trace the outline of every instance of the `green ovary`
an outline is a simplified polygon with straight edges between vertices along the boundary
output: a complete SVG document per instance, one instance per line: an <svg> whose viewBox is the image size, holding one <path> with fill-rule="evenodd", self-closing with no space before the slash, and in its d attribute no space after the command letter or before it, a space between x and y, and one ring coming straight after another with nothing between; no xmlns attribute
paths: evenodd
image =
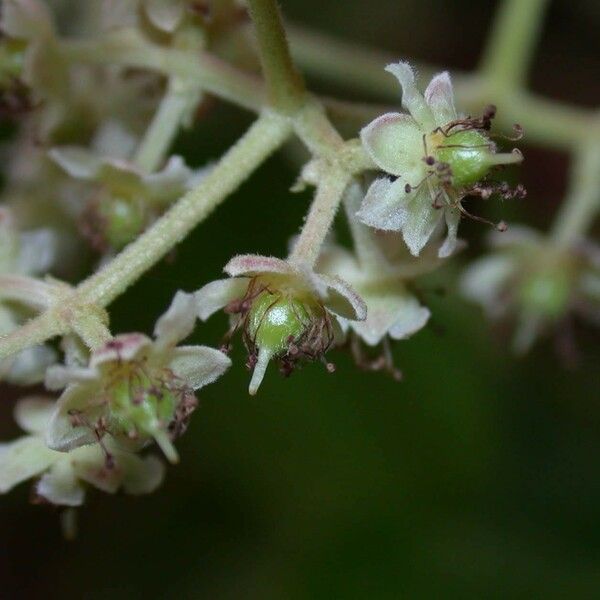
<svg viewBox="0 0 600 600"><path fill-rule="evenodd" d="M311 318L311 314L305 303L287 295L262 292L254 301L248 315L247 332L257 348L268 350L272 357L285 351L289 345L289 340L299 338L305 331Z"/></svg>
<svg viewBox="0 0 600 600"><path fill-rule="evenodd" d="M24 53L26 48L26 44L18 40L3 39L0 45L0 85L4 86L9 84L11 80L20 77L24 63Z"/></svg>
<svg viewBox="0 0 600 600"><path fill-rule="evenodd" d="M452 184L457 187L467 187L474 184L486 175L492 163L490 161L491 152L489 140L482 134L476 131L471 130L467 131L460 131L445 138L443 142L435 151L435 157L438 161L449 164L452 172Z"/></svg>
<svg viewBox="0 0 600 600"><path fill-rule="evenodd" d="M533 313L549 318L557 318L565 312L569 300L571 289L571 281L568 273L554 269L536 272L523 281L519 290L520 300L524 308Z"/></svg>
<svg viewBox="0 0 600 600"><path fill-rule="evenodd" d="M100 204L99 211L104 224L104 235L108 243L114 248L119 250L132 241L143 231L145 224L144 217L142 211L136 202L121 198L111 198L106 199Z"/></svg>

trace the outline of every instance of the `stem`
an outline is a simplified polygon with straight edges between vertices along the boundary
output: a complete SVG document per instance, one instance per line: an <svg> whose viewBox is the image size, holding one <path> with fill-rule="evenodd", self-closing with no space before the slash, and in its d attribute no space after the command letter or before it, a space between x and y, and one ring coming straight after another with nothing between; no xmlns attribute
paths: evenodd
<svg viewBox="0 0 600 600"><path fill-rule="evenodd" d="M294 113L304 102L305 90L303 79L293 63L290 53L279 7L276 0L248 0L248 6L258 44L259 53L263 71L267 85L270 100L273 107L287 113Z"/></svg>
<svg viewBox="0 0 600 600"><path fill-rule="evenodd" d="M318 186L315 197L299 237L289 257L290 261L313 267L319 257L322 245L332 224L344 192L352 176L338 167L332 167L323 177Z"/></svg>
<svg viewBox="0 0 600 600"><path fill-rule="evenodd" d="M258 119L237 143L224 155L220 161L198 186L186 194L139 238L128 246L112 261L77 288L77 295L81 302L106 306L164 256L192 230L197 224L203 220L288 138L291 129L288 121L272 113L265 112Z"/></svg>
<svg viewBox="0 0 600 600"><path fill-rule="evenodd" d="M551 234L553 239L558 246L565 247L570 245L585 234L587 230L591 225L600 208L600 140L597 138L582 146L574 157L574 165L571 180L571 188L567 198L563 203L556 216Z"/></svg>
<svg viewBox="0 0 600 600"><path fill-rule="evenodd" d="M156 171L161 165L180 127L182 121L197 100L198 92L197 86L190 86L175 78L171 78L166 92L155 115L138 148L134 161L141 169L149 173Z"/></svg>
<svg viewBox="0 0 600 600"><path fill-rule="evenodd" d="M13 275L0 275L0 300L4 300L15 301L40 310L44 310L51 304L53 297L54 286L41 280L25 276Z"/></svg>
<svg viewBox="0 0 600 600"><path fill-rule="evenodd" d="M72 320L71 325L73 330L83 341L92 352L101 347L113 337L105 322L106 318L106 314L100 314L100 310L81 314Z"/></svg>
<svg viewBox="0 0 600 600"><path fill-rule="evenodd" d="M203 51L188 51L164 47L147 42L134 31L129 30L104 36L101 40L79 41L63 40L60 45L63 56L73 62L84 62L93 64L132 67L153 70L184 81L193 81L204 90L257 113L265 103L265 93L261 81L252 75L240 71L219 58Z"/></svg>
<svg viewBox="0 0 600 600"><path fill-rule="evenodd" d="M484 77L494 82L497 89L505 87L512 89L518 89L524 86L526 75L541 31L544 12L550 0L504 0L494 23L490 39L483 56L480 71Z"/></svg>

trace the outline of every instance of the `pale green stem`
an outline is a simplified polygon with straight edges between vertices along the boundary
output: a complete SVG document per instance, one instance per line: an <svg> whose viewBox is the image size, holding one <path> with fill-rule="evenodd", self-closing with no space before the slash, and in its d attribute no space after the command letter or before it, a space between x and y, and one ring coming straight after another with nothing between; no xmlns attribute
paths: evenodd
<svg viewBox="0 0 600 600"><path fill-rule="evenodd" d="M496 89L508 88L513 89L519 89L524 86L528 70L541 32L545 10L549 4L549 0L503 0L496 18L489 41L483 55L480 71L483 77L493 82Z"/></svg>
<svg viewBox="0 0 600 600"><path fill-rule="evenodd" d="M185 85L182 81L175 78L171 78L166 92L153 119L142 140L137 150L134 161L145 172L152 173L160 167L180 128L182 121L192 108L192 104L196 102L198 97L198 86Z"/></svg>
<svg viewBox="0 0 600 600"><path fill-rule="evenodd" d="M4 300L15 301L37 309L44 309L51 305L54 296L55 286L40 280L26 276L12 275L0 275L0 300Z"/></svg>
<svg viewBox="0 0 600 600"><path fill-rule="evenodd" d="M302 105L305 95L305 89L303 79L293 63L290 53L279 7L276 0L247 0L250 15L252 19L258 45L260 59L272 106L277 109L290 114L294 112Z"/></svg>
<svg viewBox="0 0 600 600"><path fill-rule="evenodd" d="M176 77L184 81L192 81L205 91L232 102L255 112L259 112L266 103L265 91L261 81L252 75L242 72L215 56L203 51L190 52L183 50L162 47L148 42L134 31L128 31L108 35L98 40L74 41L61 40L61 52L69 61L105 65L111 65L149 69L171 77Z"/></svg>
<svg viewBox="0 0 600 600"><path fill-rule="evenodd" d="M333 166L322 178L318 185L315 197L299 237L289 257L289 261L307 266L313 267L319 257L323 243L333 222L344 192L351 179L351 175L337 167Z"/></svg>
<svg viewBox="0 0 600 600"><path fill-rule="evenodd" d="M84 343L92 352L103 346L113 337L106 323L108 320L108 316L105 311L94 306L85 306L77 310L69 322L72 330L82 339Z"/></svg>
<svg viewBox="0 0 600 600"><path fill-rule="evenodd" d="M567 247L585 235L600 210L600 135L586 144L582 145L575 155L570 188L567 198L561 206L555 219L551 234L552 238L559 247Z"/></svg>
<svg viewBox="0 0 600 600"><path fill-rule="evenodd" d="M265 112L227 153L197 187L186 194L143 234L126 248L109 263L78 286L68 302L75 306L94 305L98 307L105 307L162 258L186 236L197 224L203 220L288 138L291 133L291 126L288 120L270 112ZM70 328L69 320L60 313L59 307L53 307L18 330L0 338L0 358L4 358L29 346L41 343L54 335L66 334Z"/></svg>

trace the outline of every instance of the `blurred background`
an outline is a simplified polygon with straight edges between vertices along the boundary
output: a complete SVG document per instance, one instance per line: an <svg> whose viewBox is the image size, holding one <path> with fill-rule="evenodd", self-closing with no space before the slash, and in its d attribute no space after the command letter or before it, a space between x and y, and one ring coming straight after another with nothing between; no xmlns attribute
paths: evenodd
<svg viewBox="0 0 600 600"><path fill-rule="evenodd" d="M28 484L0 500L0 598L208 598L212 599L445 598L600 598L600 348L594 331L576 330L580 360L575 370L563 370L549 339L523 360L514 359L478 309L457 297L456 278L465 262L480 251L486 229L467 222L461 235L471 241L470 250L421 287L434 315L431 326L394 348L405 381L396 383L382 375L359 372L344 351L331 354L338 371L330 376L321 365L311 365L284 381L273 368L256 398L246 395L248 376L240 347L235 352L236 364L222 380L204 390L187 434L178 442L182 463L169 471L163 488L150 497L110 497L90 492L88 504L79 512L80 536L74 543L62 540L58 510L28 504ZM298 229L311 196L287 194L296 174L288 157L280 154L266 165L179 248L173 259L162 263L117 302L111 311L115 331L149 331L177 288L192 290L219 276L223 265L235 252L284 253L288 237ZM464 70L475 67L497 2L461 0L283 0L288 20L383 49L396 56ZM595 0L554 0L531 77L535 91L578 105L597 106L600 95L600 4ZM507 220L547 227L567 183L568 156L525 145L522 179L531 194L525 202L488 205ZM208 118L178 139L177 147L197 166L219 156L250 121L250 116L219 103ZM196 330L195 340L218 345L227 323L220 315ZM10 416L14 394L2 391L0 439L12 439L18 432Z"/></svg>

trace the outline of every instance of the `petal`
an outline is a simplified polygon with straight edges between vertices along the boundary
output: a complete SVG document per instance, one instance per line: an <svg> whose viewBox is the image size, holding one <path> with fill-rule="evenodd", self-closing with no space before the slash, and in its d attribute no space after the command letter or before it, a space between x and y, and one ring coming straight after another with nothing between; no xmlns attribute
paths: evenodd
<svg viewBox="0 0 600 600"><path fill-rule="evenodd" d="M171 156L165 167L161 171L142 176L142 182L146 186L147 190L148 199L159 205L169 204L183 194L190 187L190 183L195 173L186 165L184 159L179 156Z"/></svg>
<svg viewBox="0 0 600 600"><path fill-rule="evenodd" d="M413 256L418 256L422 249L426 245L441 219L444 211L441 209L432 208L429 190L425 189L421 192L416 194L407 210L408 214L402 230L404 240Z"/></svg>
<svg viewBox="0 0 600 600"><path fill-rule="evenodd" d="M488 313L495 317L501 312L503 303L501 298L504 288L517 266L513 257L502 255L491 255L475 261L463 274L460 285L461 293L468 299L481 304Z"/></svg>
<svg viewBox="0 0 600 600"><path fill-rule="evenodd" d="M154 333L156 340L156 344L163 348L167 346L174 346L181 340L187 337L193 332L195 325L197 316L196 311L196 301L194 295L186 293L182 291L178 291L175 295L171 304L168 309L158 320L155 326Z"/></svg>
<svg viewBox="0 0 600 600"><path fill-rule="evenodd" d="M91 382L98 378L97 370L75 365L74 366L54 365L47 369L45 380L45 388L51 391L65 389L69 384Z"/></svg>
<svg viewBox="0 0 600 600"><path fill-rule="evenodd" d="M449 73L445 71L434 76L428 86L425 92L425 100L431 109L435 119L437 126L442 126L458 118L454 103L454 97L453 88Z"/></svg>
<svg viewBox="0 0 600 600"><path fill-rule="evenodd" d="M391 73L397 78L401 85L403 90L402 99L402 105L406 108L421 127L423 129L430 131L435 127L435 121L432 113L423 96L416 87L414 70L406 61L393 64L389 64L385 70Z"/></svg>
<svg viewBox="0 0 600 600"><path fill-rule="evenodd" d="M11 364L10 369L6 376L6 381L19 385L31 385L43 382L47 369L57 361L57 354L51 347L44 345L29 347L11 358Z"/></svg>
<svg viewBox="0 0 600 600"><path fill-rule="evenodd" d="M54 410L56 402L51 399L43 397L32 397L34 396L19 400L15 407L14 414L14 419L21 429L29 433L43 433L46 428Z"/></svg>
<svg viewBox="0 0 600 600"><path fill-rule="evenodd" d="M233 300L243 298L247 292L248 284L248 280L243 278L236 278L213 281L207 284L194 294L198 317L203 321L207 319L213 314L223 308Z"/></svg>
<svg viewBox="0 0 600 600"><path fill-rule="evenodd" d="M152 455L142 458L132 453L127 453L123 452L118 454L118 462L123 471L122 485L124 490L127 494L136 495L147 494L156 490L163 481L165 473L165 464L157 457Z"/></svg>
<svg viewBox="0 0 600 600"><path fill-rule="evenodd" d="M57 257L60 242L57 231L46 228L42 228L33 230L22 232L20 236L20 244L18 260L18 272L23 274L34 275L45 274L53 265Z"/></svg>
<svg viewBox="0 0 600 600"><path fill-rule="evenodd" d="M371 158L380 169L396 176L404 175L418 167L424 154L423 141L423 133L412 117L399 113L388 113L377 118L361 130L360 135L364 147Z"/></svg>
<svg viewBox="0 0 600 600"><path fill-rule="evenodd" d="M148 348L152 345L152 340L143 334L139 333L121 334L116 336L99 349L93 352L90 358L90 366L93 370L100 365L107 362L118 361L127 361L132 360L138 356L142 351Z"/></svg>
<svg viewBox="0 0 600 600"><path fill-rule="evenodd" d="M359 211L355 214L361 222L377 229L389 231L400 231L406 220L407 214L403 207L409 202L412 192L408 195L405 190L405 181L399 179L394 182L388 179L376 179L369 188Z"/></svg>
<svg viewBox="0 0 600 600"><path fill-rule="evenodd" d="M294 268L286 261L278 258L255 255L238 255L229 261L224 268L225 272L232 277L247 275L253 275L261 273L295 274Z"/></svg>
<svg viewBox="0 0 600 600"><path fill-rule="evenodd" d="M367 307L363 299L356 293L352 287L338 277L334 276L320 275L316 275L327 288L327 296L325 299L325 305L328 310L341 317L351 320L363 321L367 315Z"/></svg>
<svg viewBox="0 0 600 600"><path fill-rule="evenodd" d="M98 390L95 384L77 384L68 387L63 393L56 404L54 411L49 421L45 436L47 446L56 451L67 452L78 447L96 443L98 439L93 430L92 426L104 411L104 407L97 395ZM71 415L71 411L83 413L91 426L73 426Z"/></svg>
<svg viewBox="0 0 600 600"><path fill-rule="evenodd" d="M79 506L84 503L85 491L78 481L73 469L68 458L64 457L61 461L58 462L41 478L36 487L36 493L55 505L64 506Z"/></svg>
<svg viewBox="0 0 600 600"><path fill-rule="evenodd" d="M149 19L156 28L169 33L173 33L182 20L184 15L184 4L182 0L145 0L145 9Z"/></svg>
<svg viewBox="0 0 600 600"><path fill-rule="evenodd" d="M48 448L41 437L33 436L27 436L18 439L13 442L0 445L0 493L5 493L18 484L38 475L47 469L56 459L57 454Z"/></svg>
<svg viewBox="0 0 600 600"><path fill-rule="evenodd" d="M77 179L90 180L96 179L102 166L102 160L93 153L84 148L76 146L64 146L51 149L48 153L49 157L69 175Z"/></svg>
<svg viewBox="0 0 600 600"><path fill-rule="evenodd" d="M368 345L375 346L388 334L395 339L404 339L422 328L429 318L429 310L420 305L416 299L408 293L404 285L400 281L380 282L360 288L367 302L368 311L366 321L350 324L355 331Z"/></svg>
<svg viewBox="0 0 600 600"><path fill-rule="evenodd" d="M457 208L451 208L449 207L444 209L445 218L448 231L445 241L439 249L438 254L439 258L446 258L452 255L457 248L458 244L457 234L459 222L461 217L460 212Z"/></svg>
<svg viewBox="0 0 600 600"><path fill-rule="evenodd" d="M113 494L117 492L121 484L124 474L120 459L120 454L113 453L112 449L107 444L107 448L113 456L115 462L114 466L107 466L105 453L99 445L93 445L74 449L68 455L70 459L72 468L76 477L90 484L104 492Z"/></svg>
<svg viewBox="0 0 600 600"><path fill-rule="evenodd" d="M173 351L172 358L169 365L174 374L186 382L192 389L197 390L204 386L213 382L223 374L231 365L231 360L223 353L218 350L204 346L183 346L177 348Z"/></svg>

